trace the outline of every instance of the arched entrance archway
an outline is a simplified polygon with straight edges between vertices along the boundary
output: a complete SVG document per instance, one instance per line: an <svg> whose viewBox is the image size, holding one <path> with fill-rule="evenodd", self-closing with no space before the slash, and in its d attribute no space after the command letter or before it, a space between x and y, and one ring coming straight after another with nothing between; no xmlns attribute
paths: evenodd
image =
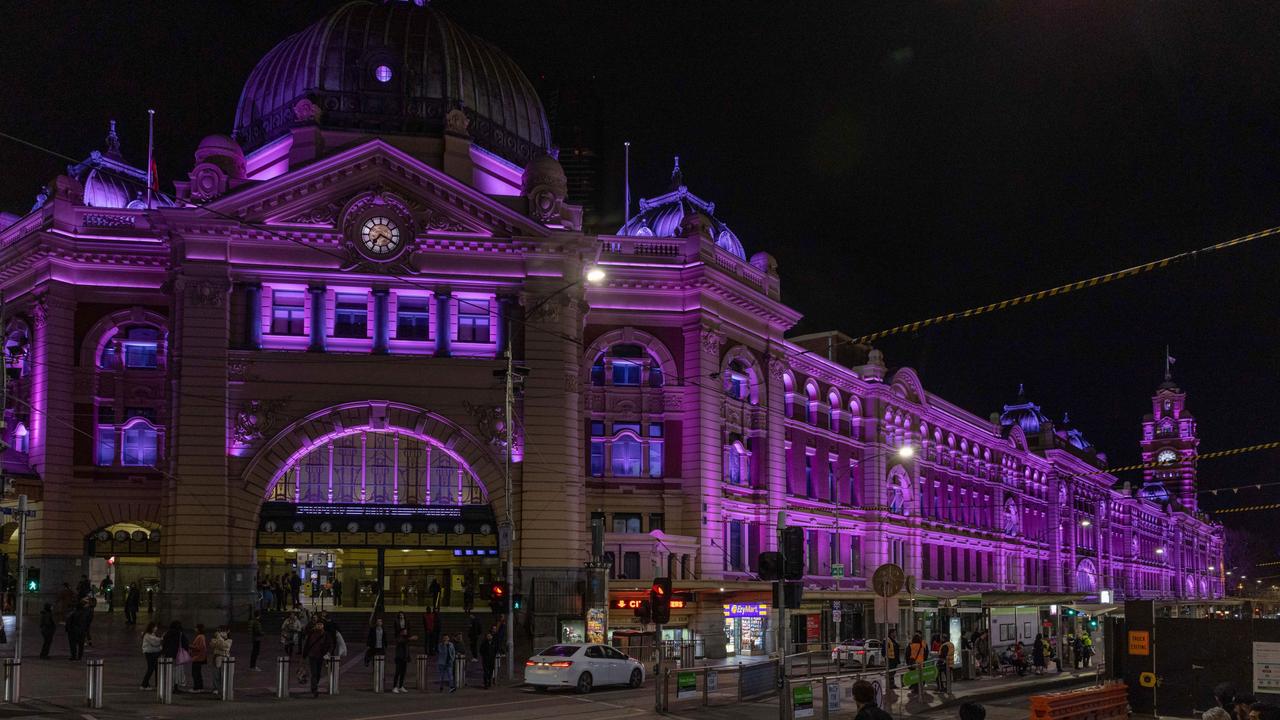
<svg viewBox="0 0 1280 720"><path fill-rule="evenodd" d="M434 602L460 609L476 595L465 591L499 576L497 520L491 506L490 487L503 487L493 449L445 418L418 408L390 402L364 402L329 408L288 427L258 453L246 472L246 489L257 490L261 502L252 536L256 548L260 590L269 589L275 607L297 602L315 605L369 608L381 597L387 606L419 609ZM297 591L289 585L296 575Z"/></svg>

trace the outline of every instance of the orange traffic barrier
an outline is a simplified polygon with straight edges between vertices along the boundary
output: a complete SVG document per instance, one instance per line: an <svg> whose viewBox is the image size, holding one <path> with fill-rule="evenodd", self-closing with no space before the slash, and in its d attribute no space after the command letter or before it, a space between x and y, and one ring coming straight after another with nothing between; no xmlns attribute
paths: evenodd
<svg viewBox="0 0 1280 720"><path fill-rule="evenodd" d="M1128 702L1127 687L1122 681L1093 687L1030 696L1030 720L1100 720L1125 719L1128 714Z"/></svg>

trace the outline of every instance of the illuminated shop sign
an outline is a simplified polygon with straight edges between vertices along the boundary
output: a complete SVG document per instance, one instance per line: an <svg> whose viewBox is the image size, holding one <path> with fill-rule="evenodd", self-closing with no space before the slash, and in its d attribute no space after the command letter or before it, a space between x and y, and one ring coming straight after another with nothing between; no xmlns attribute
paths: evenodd
<svg viewBox="0 0 1280 720"><path fill-rule="evenodd" d="M724 615L729 618L758 617L767 617L769 612L769 607L767 603L728 603L723 605Z"/></svg>
<svg viewBox="0 0 1280 720"><path fill-rule="evenodd" d="M647 598L636 598L632 599L620 598L613 601L612 605L616 609L628 609L633 610L638 609ZM684 609L686 606L685 600L677 598L673 598L670 602L671 609Z"/></svg>

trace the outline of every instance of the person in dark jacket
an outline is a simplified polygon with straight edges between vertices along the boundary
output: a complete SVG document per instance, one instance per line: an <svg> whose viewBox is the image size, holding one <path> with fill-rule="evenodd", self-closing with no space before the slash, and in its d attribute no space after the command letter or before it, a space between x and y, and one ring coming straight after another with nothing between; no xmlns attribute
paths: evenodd
<svg viewBox="0 0 1280 720"><path fill-rule="evenodd" d="M81 600L92 594L92 585L86 575L83 574L76 587L76 596L77 600Z"/></svg>
<svg viewBox="0 0 1280 720"><path fill-rule="evenodd" d="M321 621L315 621L309 630L303 645L302 655L307 659L310 678L310 687L313 697L319 697L318 687L326 656L333 650L333 641L330 634L326 631L325 624Z"/></svg>
<svg viewBox="0 0 1280 720"><path fill-rule="evenodd" d="M864 680L859 680L852 686L852 695L858 710L854 720L892 720L891 716L877 705L875 701L875 688L868 682Z"/></svg>
<svg viewBox="0 0 1280 720"><path fill-rule="evenodd" d="M136 625L138 613L140 606L140 594L139 589L136 583L132 583L127 588L124 603L124 610L126 621L126 625Z"/></svg>
<svg viewBox="0 0 1280 720"><path fill-rule="evenodd" d="M375 656L385 656L389 638L381 617L377 617L372 623L367 634L366 649L364 659L364 663L367 667Z"/></svg>
<svg viewBox="0 0 1280 720"><path fill-rule="evenodd" d="M183 630L181 622L174 620L170 625L162 639L161 656L172 659L176 659L180 650L190 650L190 644ZM182 667L175 664L173 673L174 687L174 692L181 692L181 683Z"/></svg>
<svg viewBox="0 0 1280 720"><path fill-rule="evenodd" d="M472 657L479 657L479 641L483 631L480 620L472 613L469 618L468 629L468 639Z"/></svg>
<svg viewBox="0 0 1280 720"><path fill-rule="evenodd" d="M888 687L892 688L896 687L896 673L891 672L898 667L901 661L901 647L897 640L897 633L896 629L891 629L888 633L887 638L884 644L884 652L888 669L890 670L889 683Z"/></svg>
<svg viewBox="0 0 1280 720"><path fill-rule="evenodd" d="M70 612L65 621L65 626L68 637L70 656L70 660L75 661L81 659L85 645L85 634L87 626L87 603L83 603Z"/></svg>
<svg viewBox="0 0 1280 720"><path fill-rule="evenodd" d="M394 660L393 693L404 693L408 692L404 686L409 654L410 642L418 638L409 635L407 626L400 626L398 622L395 640Z"/></svg>
<svg viewBox="0 0 1280 720"><path fill-rule="evenodd" d="M486 633L479 644L479 654L482 662L483 676L483 687L487 689L491 687L494 681L496 660L497 646L491 633Z"/></svg>
<svg viewBox="0 0 1280 720"><path fill-rule="evenodd" d="M1043 638L1041 634L1037 634L1033 640L1032 653L1032 657L1033 673L1037 675L1044 674L1047 663Z"/></svg>
<svg viewBox="0 0 1280 720"><path fill-rule="evenodd" d="M52 604L46 603L40 614L40 629L43 641L40 657L47 659L50 655L50 650L56 630L56 623L53 612Z"/></svg>

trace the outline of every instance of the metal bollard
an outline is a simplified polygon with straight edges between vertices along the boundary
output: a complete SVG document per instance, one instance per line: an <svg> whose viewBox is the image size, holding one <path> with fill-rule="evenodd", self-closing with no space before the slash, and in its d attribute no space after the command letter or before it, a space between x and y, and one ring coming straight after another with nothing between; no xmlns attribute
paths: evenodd
<svg viewBox="0 0 1280 720"><path fill-rule="evenodd" d="M100 659L91 659L86 662L86 707L96 709L103 708L103 671L104 661Z"/></svg>
<svg viewBox="0 0 1280 720"><path fill-rule="evenodd" d="M339 695L339 679L341 660L339 656L326 655L326 659L328 671L328 693L331 695Z"/></svg>
<svg viewBox="0 0 1280 720"><path fill-rule="evenodd" d="M375 655L372 659L372 670L373 692L382 694L385 690L384 684L385 676L385 655Z"/></svg>
<svg viewBox="0 0 1280 720"><path fill-rule="evenodd" d="M466 659L460 654L455 657L453 671L454 675L453 679L455 687L461 686L466 688Z"/></svg>
<svg viewBox="0 0 1280 720"><path fill-rule="evenodd" d="M223 661L221 666L217 670L220 674L220 679L219 696L221 700L228 701L233 701L235 693L234 683L235 679L235 671L236 659L233 657L226 657Z"/></svg>
<svg viewBox="0 0 1280 720"><path fill-rule="evenodd" d="M4 701L10 703L16 703L20 702L21 692L21 658L4 658L3 664Z"/></svg>
<svg viewBox="0 0 1280 720"><path fill-rule="evenodd" d="M163 704L172 704L173 680L173 674L174 658L162 657L157 660L157 701Z"/></svg>
<svg viewBox="0 0 1280 720"><path fill-rule="evenodd" d="M279 699L288 699L290 696L289 686L290 676L290 657L286 655L277 657L277 680L276 697Z"/></svg>
<svg viewBox="0 0 1280 720"><path fill-rule="evenodd" d="M418 654L416 657L417 668L417 688L419 692L429 692L428 682L428 668L429 656L425 654Z"/></svg>

